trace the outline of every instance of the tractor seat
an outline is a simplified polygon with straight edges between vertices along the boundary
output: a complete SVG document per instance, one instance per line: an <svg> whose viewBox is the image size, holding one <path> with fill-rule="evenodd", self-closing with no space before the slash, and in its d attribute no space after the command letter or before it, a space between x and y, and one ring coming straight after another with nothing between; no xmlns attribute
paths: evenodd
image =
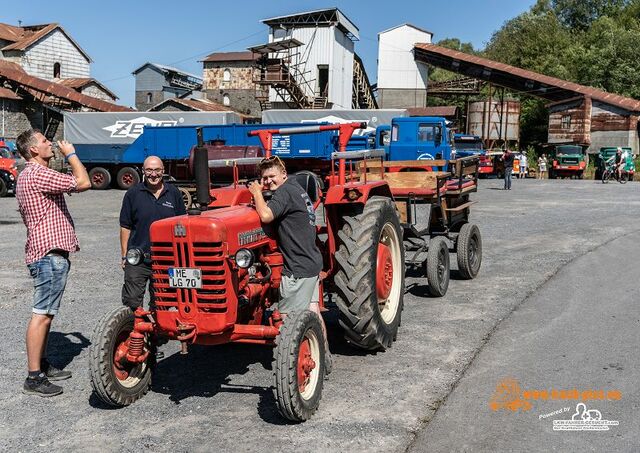
<svg viewBox="0 0 640 453"><path fill-rule="evenodd" d="M314 173L310 171L303 170L298 172L294 174L296 182L306 191L312 203L314 203L320 198L323 188L323 184L320 178Z"/></svg>

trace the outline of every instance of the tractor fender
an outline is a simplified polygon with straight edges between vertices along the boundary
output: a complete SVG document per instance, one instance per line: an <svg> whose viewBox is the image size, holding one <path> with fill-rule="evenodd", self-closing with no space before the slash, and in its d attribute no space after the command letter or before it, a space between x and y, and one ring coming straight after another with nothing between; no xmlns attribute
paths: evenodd
<svg viewBox="0 0 640 453"><path fill-rule="evenodd" d="M324 206L337 205L353 205L355 204L364 205L371 196L384 196L392 199L392 193L386 181L371 181L366 183L362 182L348 183L344 185L335 185L329 188L326 194L324 202Z"/></svg>

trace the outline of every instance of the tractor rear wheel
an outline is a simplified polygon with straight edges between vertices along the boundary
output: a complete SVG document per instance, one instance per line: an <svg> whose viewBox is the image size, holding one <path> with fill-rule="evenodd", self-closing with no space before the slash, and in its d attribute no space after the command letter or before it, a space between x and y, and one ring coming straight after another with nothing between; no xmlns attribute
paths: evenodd
<svg viewBox="0 0 640 453"><path fill-rule="evenodd" d="M403 235L396 209L391 199L385 197L376 196L369 198L361 214L353 216L343 216L344 225L338 234L338 248L336 255L337 272L334 279L337 290L337 304L340 311L339 322L345 333L347 341L359 347L370 350L390 347L395 339L400 322L403 305L405 267L404 262L404 248L402 242Z"/></svg>
<svg viewBox="0 0 640 453"><path fill-rule="evenodd" d="M187 188L183 187L178 187L179 192L180 191L182 198L184 204L186 209L190 209L193 202L193 198L191 193Z"/></svg>
<svg viewBox="0 0 640 453"><path fill-rule="evenodd" d="M457 255L457 261L460 275L465 279L472 279L476 277L480 269L482 258L482 241L479 228L475 224L465 223L461 228L458 236L456 249Z"/></svg>
<svg viewBox="0 0 640 453"><path fill-rule="evenodd" d="M147 361L137 364L129 362L123 357L129 349L129 333L133 330L134 320L134 315L130 307L119 307L104 317L98 324L93 332L90 354L90 375L92 386L97 396L108 405L118 407L128 406L145 395L150 388L153 362L155 361L154 350L145 338L144 351L149 353Z"/></svg>
<svg viewBox="0 0 640 453"><path fill-rule="evenodd" d="M428 290L431 295L435 297L443 297L446 293L448 288L450 277L450 265L449 248L445 239L441 235L430 239L429 246L427 253L426 266L426 271L428 282Z"/></svg>
<svg viewBox="0 0 640 453"><path fill-rule="evenodd" d="M292 312L285 319L275 340L276 346L274 353L275 398L279 411L286 419L296 422L302 422L308 420L316 411L320 402L325 372L325 340L322 327L322 322L316 313L306 310L299 312Z"/></svg>

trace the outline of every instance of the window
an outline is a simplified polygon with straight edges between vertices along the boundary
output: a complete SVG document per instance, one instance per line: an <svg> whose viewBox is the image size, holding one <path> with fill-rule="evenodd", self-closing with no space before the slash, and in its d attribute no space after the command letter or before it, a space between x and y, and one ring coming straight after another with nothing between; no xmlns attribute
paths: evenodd
<svg viewBox="0 0 640 453"><path fill-rule="evenodd" d="M225 69L223 73L223 81L225 82L229 82L231 79L231 72L229 69Z"/></svg>
<svg viewBox="0 0 640 453"><path fill-rule="evenodd" d="M434 142L434 129L435 129L433 125L425 124L419 124L418 129L418 136L417 140L420 142Z"/></svg>
<svg viewBox="0 0 640 453"><path fill-rule="evenodd" d="M53 66L53 78L60 78L61 70L61 66L59 62L55 62Z"/></svg>
<svg viewBox="0 0 640 453"><path fill-rule="evenodd" d="M398 140L398 126L399 125L395 124L393 125L392 126L391 137L391 141L393 142L397 142Z"/></svg>
<svg viewBox="0 0 640 453"><path fill-rule="evenodd" d="M147 104L151 104L152 103L152 99L153 99L152 93L148 92L146 95L146 102Z"/></svg>
<svg viewBox="0 0 640 453"><path fill-rule="evenodd" d="M561 129L570 129L571 123L571 115L563 115L561 118Z"/></svg>
<svg viewBox="0 0 640 453"><path fill-rule="evenodd" d="M230 99L228 94L224 94L223 97L223 105L228 106L230 105Z"/></svg>

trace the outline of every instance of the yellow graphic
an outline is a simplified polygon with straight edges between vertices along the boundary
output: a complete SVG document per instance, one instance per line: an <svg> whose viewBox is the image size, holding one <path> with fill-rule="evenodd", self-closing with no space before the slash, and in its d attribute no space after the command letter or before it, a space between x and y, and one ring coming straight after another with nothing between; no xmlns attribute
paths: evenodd
<svg viewBox="0 0 640 453"><path fill-rule="evenodd" d="M524 411L530 410L532 406L530 402L523 399L521 390L518 381L512 378L504 379L496 385L496 389L492 397L489 405L494 412L500 409L508 409L515 412L521 409Z"/></svg>

